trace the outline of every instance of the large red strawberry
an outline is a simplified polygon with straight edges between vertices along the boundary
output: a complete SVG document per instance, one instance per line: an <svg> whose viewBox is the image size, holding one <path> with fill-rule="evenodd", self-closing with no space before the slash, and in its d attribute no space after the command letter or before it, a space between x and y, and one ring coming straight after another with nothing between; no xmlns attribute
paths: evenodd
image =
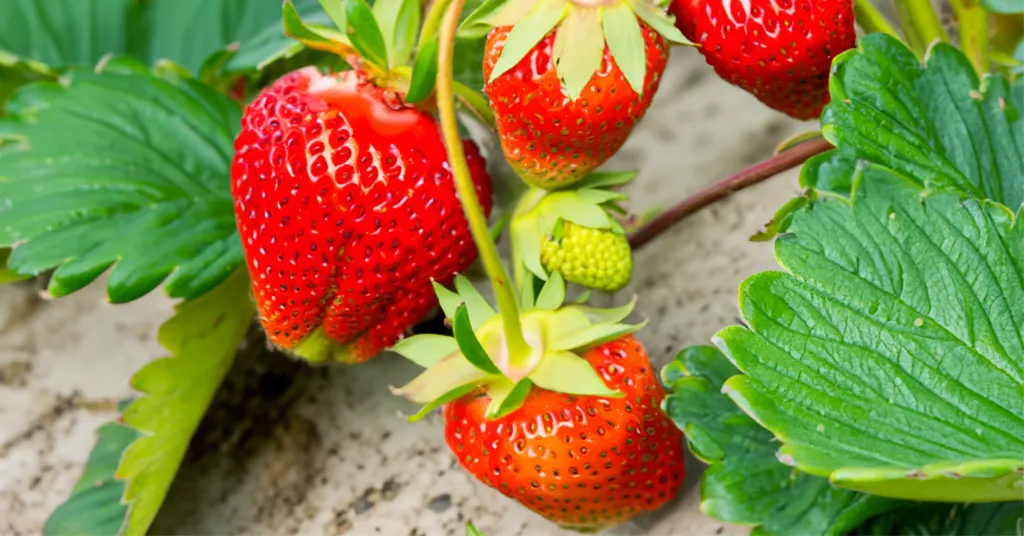
<svg viewBox="0 0 1024 536"><path fill-rule="evenodd" d="M530 184L547 189L560 188L574 184L617 152L623 145L636 123L643 117L659 85L668 58L668 42L687 43L661 8L649 0L601 3L542 0L516 0L490 21L494 26L487 38L484 65L486 87L505 155L517 173Z"/></svg>
<svg viewBox="0 0 1024 536"><path fill-rule="evenodd" d="M232 184L237 222L261 320L271 342L309 360L364 361L397 341L437 304L431 281L447 282L474 262L477 253L459 203L437 123L432 116L406 103L383 66L358 58L353 70L327 75L310 66L288 74L263 91L245 109L232 168ZM484 164L475 145L467 140L465 146L478 196L488 212L490 208L490 184Z"/></svg>
<svg viewBox="0 0 1024 536"><path fill-rule="evenodd" d="M766 105L797 119L816 119L829 100L828 81L832 58L855 45L853 0L753 0L739 1L717 0L672 0L670 10L676 17L676 24L686 36L697 43L706 60L724 80L749 92Z"/></svg>
<svg viewBox="0 0 1024 536"><path fill-rule="evenodd" d="M633 336L625 336L581 353L583 358L598 372L609 387L623 392L623 398L577 396L534 387L520 408L500 419L489 420L484 416L491 399L483 388L445 406L445 440L464 468L485 483L565 528L596 530L618 524L641 513L657 509L675 496L683 483L684 471L682 433L659 407L665 395L643 346Z"/></svg>
<svg viewBox="0 0 1024 536"><path fill-rule="evenodd" d="M535 297L531 285L523 290L520 321L530 351L515 358L505 346L503 318L493 312L467 282L457 280L458 295L439 288L446 298L442 303L454 327L454 338L426 335L414 336L399 343L394 350L428 369L395 393L426 405L413 419L444 404L446 442L463 467L482 482L561 526L590 532L615 525L665 504L678 493L684 478L683 436L660 407L665 393L641 343L630 334L641 326L619 323L632 311L632 305L607 310L575 304L561 305L565 284L555 271Z"/></svg>

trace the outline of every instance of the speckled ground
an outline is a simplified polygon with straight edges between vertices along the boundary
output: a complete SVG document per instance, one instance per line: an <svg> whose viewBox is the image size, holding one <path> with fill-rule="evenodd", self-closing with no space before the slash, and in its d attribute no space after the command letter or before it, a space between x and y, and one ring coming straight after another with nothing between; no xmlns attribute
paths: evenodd
<svg viewBox="0 0 1024 536"><path fill-rule="evenodd" d="M438 415L410 425L400 416L414 407L390 395L386 386L404 382L416 373L415 367L391 355L361 366L311 369L265 350L254 333L201 430L152 532L159 534L460 535L469 519L490 536L562 534L556 528L464 475L444 446ZM43 301L32 283L0 288L0 534L38 534L49 512L66 497L92 444L94 429L114 416L115 401L130 394L126 378L144 363L163 354L153 335L170 312L172 303L158 293L128 305L107 305L99 284L59 301ZM616 300L639 294L638 315L651 320L640 336L659 366L685 345L706 342L720 327L737 321L737 286L746 275L775 267L769 245L746 241L785 201L798 192L794 171L707 208L636 253L634 281ZM719 81L694 50L676 50L652 110L610 168L624 169L643 164L642 174L630 188L634 211L668 205L727 174L768 156L778 140L814 126L798 124L760 106L753 98ZM699 513L699 463L692 460L684 494L658 513L614 530L609 534L688 535L745 534Z"/></svg>

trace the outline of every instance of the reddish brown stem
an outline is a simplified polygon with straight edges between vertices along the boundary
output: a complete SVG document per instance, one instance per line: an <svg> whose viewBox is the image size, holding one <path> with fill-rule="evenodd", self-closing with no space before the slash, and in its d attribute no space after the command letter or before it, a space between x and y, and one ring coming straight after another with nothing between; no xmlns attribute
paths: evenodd
<svg viewBox="0 0 1024 536"><path fill-rule="evenodd" d="M678 222L716 201L723 199L731 194L770 178L777 174L802 164L811 157L831 149L832 145L821 137L803 143L716 182L700 191L664 212L629 236L629 243L635 250L646 244Z"/></svg>

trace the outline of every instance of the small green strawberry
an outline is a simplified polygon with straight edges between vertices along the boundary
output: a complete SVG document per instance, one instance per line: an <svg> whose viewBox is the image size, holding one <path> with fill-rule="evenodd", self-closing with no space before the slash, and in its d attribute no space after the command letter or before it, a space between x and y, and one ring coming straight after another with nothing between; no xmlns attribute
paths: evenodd
<svg viewBox="0 0 1024 536"><path fill-rule="evenodd" d="M512 220L513 244L517 280L523 280L528 271L545 281L550 273L559 272L565 280L591 289L609 292L620 290L630 281L632 267L631 251L623 225L610 214L610 210L622 211L615 203L625 199L625 195L608 190L633 179L635 172L621 173L593 173L572 188L552 192L537 188L532 189L524 196Z"/></svg>
<svg viewBox="0 0 1024 536"><path fill-rule="evenodd" d="M604 229L593 229L561 220L557 225L553 237L545 237L541 246L541 263L548 273L559 271L565 280L596 290L614 292L624 287L630 280L632 268L632 256L627 237L623 233Z"/></svg>

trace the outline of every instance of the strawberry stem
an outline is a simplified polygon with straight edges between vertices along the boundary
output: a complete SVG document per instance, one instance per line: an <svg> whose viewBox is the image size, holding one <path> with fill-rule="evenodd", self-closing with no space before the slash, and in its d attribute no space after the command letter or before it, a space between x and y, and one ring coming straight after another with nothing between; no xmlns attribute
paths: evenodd
<svg viewBox="0 0 1024 536"><path fill-rule="evenodd" d="M434 0L431 4L425 18L418 42L417 50L421 50L427 43L437 35L443 18L449 5L451 0Z"/></svg>
<svg viewBox="0 0 1024 536"><path fill-rule="evenodd" d="M895 4L901 24L909 45L922 58L931 44L936 41L949 43L949 37L943 28L933 7L930 0L898 0Z"/></svg>
<svg viewBox="0 0 1024 536"><path fill-rule="evenodd" d="M881 12L877 8L871 0L855 0L854 9L856 21L867 33L884 33L902 41L902 37Z"/></svg>
<svg viewBox="0 0 1024 536"><path fill-rule="evenodd" d="M989 42L988 14L978 0L951 0L951 6L958 21L959 39L961 48L972 63L980 76L987 72L989 68L989 59L988 54Z"/></svg>
<svg viewBox="0 0 1024 536"><path fill-rule="evenodd" d="M464 153L456 119L453 72L453 57L455 36L464 0L451 0L442 21L438 44L438 66L436 86L437 103L443 137L459 197L486 272L492 284L502 318L506 345L510 363L516 364L529 359L531 350L523 335L516 296L491 236L485 214L479 202Z"/></svg>
<svg viewBox="0 0 1024 536"><path fill-rule="evenodd" d="M714 202L722 199L733 193L763 181L791 168L801 165L810 158L833 148L829 142L820 137L797 145L774 156L720 180L694 194L652 220L631 235L629 241L634 251L652 240L675 224Z"/></svg>

